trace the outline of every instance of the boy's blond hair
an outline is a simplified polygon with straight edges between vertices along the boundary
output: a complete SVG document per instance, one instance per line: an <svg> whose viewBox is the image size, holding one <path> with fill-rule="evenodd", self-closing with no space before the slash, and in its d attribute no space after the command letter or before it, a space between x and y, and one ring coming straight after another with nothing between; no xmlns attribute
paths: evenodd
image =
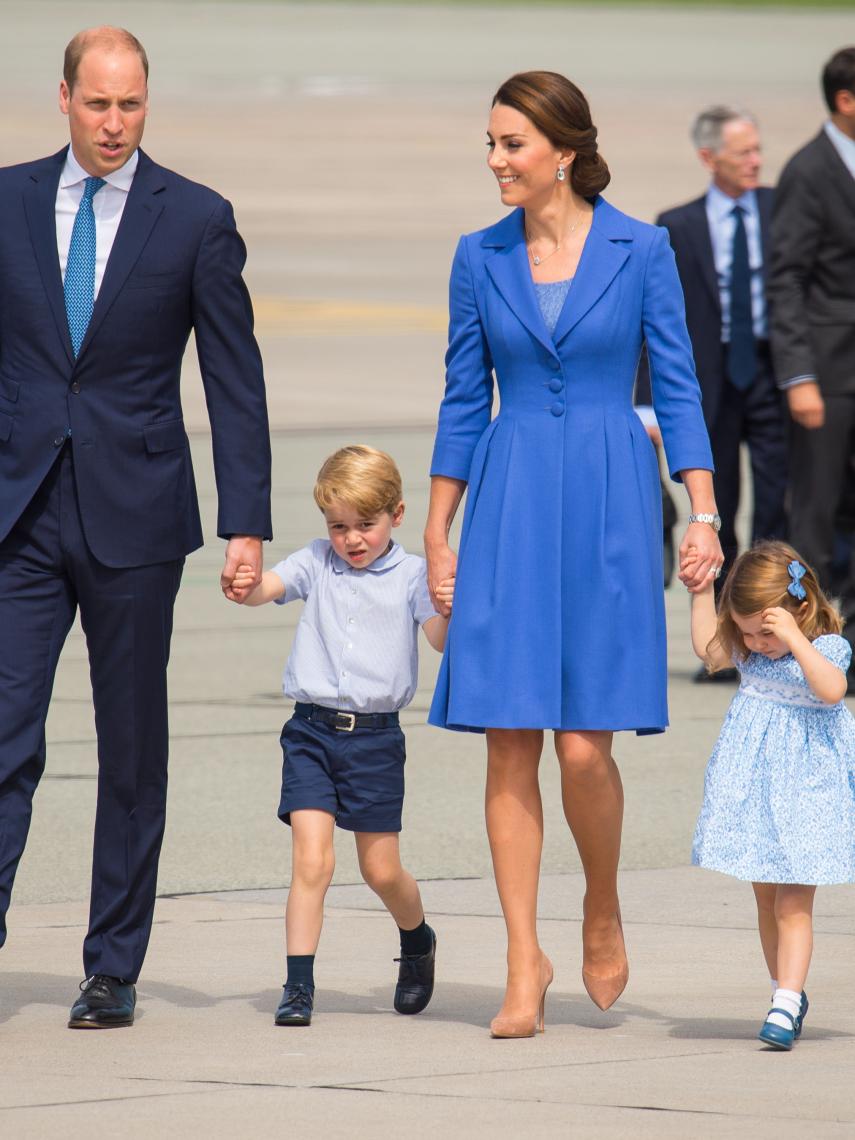
<svg viewBox="0 0 855 1140"><path fill-rule="evenodd" d="M383 513L393 514L402 501L402 483L400 473L393 459L385 452L363 445L349 445L338 450L326 459L318 474L314 490L314 498L321 511L326 512L336 503L344 503L367 518Z"/></svg>

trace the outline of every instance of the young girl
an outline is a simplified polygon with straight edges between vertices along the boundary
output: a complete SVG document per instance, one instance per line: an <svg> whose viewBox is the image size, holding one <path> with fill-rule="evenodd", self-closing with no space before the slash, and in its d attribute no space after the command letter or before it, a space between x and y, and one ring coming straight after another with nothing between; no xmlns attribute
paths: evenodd
<svg viewBox="0 0 855 1140"><path fill-rule="evenodd" d="M820 589L814 573L788 544L762 541L737 559L724 585L716 615L712 577L707 588L692 596L692 641L695 652L711 671L736 665L742 678L707 766L704 799L693 843L693 863L752 882L757 903L760 939L773 988L772 1006L758 1037L776 1049L790 1050L800 1035L809 1004L803 989L812 953L812 909L816 885L855 881L855 722L843 702L851 648L839 634L842 620Z"/></svg>

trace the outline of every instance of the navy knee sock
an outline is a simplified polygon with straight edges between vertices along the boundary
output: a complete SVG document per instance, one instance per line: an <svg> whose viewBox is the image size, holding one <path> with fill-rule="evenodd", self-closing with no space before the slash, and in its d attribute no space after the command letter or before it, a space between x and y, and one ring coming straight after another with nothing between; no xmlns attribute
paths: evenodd
<svg viewBox="0 0 855 1140"><path fill-rule="evenodd" d="M430 929L423 918L419 926L411 930L406 930L399 928L401 948L402 955L409 956L417 956L426 954L431 950L432 940Z"/></svg>
<svg viewBox="0 0 855 1140"><path fill-rule="evenodd" d="M315 955L287 955L287 973L286 984L301 984L314 990L313 968Z"/></svg>

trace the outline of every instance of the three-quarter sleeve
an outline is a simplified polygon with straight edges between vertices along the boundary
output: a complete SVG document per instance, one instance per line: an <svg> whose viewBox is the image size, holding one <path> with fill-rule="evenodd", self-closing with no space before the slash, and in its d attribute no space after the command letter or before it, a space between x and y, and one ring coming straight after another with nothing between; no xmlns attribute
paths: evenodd
<svg viewBox="0 0 855 1140"><path fill-rule="evenodd" d="M493 399L493 364L477 304L466 239L462 237L458 244L452 267L449 291L449 343L446 355L446 379L445 394L439 410L438 426L431 466L431 474L468 480L472 456L479 439L490 422Z"/></svg>
<svg viewBox="0 0 855 1140"><path fill-rule="evenodd" d="M709 439L702 412L700 390L696 376L691 346L686 326L684 299L674 257L665 228L657 228L649 252L645 274L642 313L643 331L647 348L653 403L662 436L670 475L679 482L679 471L693 469L714 469Z"/></svg>

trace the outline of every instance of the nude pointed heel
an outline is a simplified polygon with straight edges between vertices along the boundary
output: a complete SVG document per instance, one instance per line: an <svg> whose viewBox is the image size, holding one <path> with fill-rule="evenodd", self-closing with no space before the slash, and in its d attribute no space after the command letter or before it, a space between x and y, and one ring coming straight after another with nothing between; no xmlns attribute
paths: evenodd
<svg viewBox="0 0 855 1140"><path fill-rule="evenodd" d="M600 1009L604 1011L611 1007L623 992L628 982L629 970L626 954L620 912L616 914L618 929L615 946L623 957L623 961L617 970L605 976L594 973L583 966L582 973L583 984L590 998Z"/></svg>
<svg viewBox="0 0 855 1140"><path fill-rule="evenodd" d="M536 1033L545 1031L545 1007L546 993L553 979L553 970L551 962L544 955L541 967L541 991L538 1005L534 1014L515 1017L500 1014L492 1020L490 1027L491 1036L495 1038L508 1039L534 1037Z"/></svg>

